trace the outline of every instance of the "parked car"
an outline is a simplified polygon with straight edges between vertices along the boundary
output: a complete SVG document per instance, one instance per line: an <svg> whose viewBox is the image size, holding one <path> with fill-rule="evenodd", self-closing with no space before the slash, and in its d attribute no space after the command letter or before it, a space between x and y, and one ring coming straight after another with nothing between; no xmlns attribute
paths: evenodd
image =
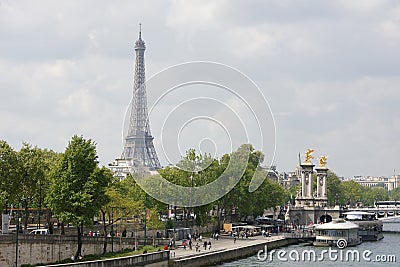
<svg viewBox="0 0 400 267"><path fill-rule="evenodd" d="M30 234L41 235L45 235L49 234L49 230L47 229L34 229L36 230L32 230L30 233Z"/></svg>

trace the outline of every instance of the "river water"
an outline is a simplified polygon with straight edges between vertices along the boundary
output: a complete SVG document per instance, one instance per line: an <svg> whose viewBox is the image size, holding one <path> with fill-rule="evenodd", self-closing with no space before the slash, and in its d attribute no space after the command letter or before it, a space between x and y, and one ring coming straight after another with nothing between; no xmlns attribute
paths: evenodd
<svg viewBox="0 0 400 267"><path fill-rule="evenodd" d="M293 245L276 249L273 254L271 250L267 254L262 253L258 256L254 256L223 264L218 266L230 267L243 266L297 266L301 267L334 266L336 267L341 266L358 267L362 266L366 267L371 266L400 266L400 220L395 222L385 223L383 227L384 231L395 231L398 233L384 233L384 239L374 242L365 242L355 247L346 248L342 250L335 248L327 248L299 245Z"/></svg>

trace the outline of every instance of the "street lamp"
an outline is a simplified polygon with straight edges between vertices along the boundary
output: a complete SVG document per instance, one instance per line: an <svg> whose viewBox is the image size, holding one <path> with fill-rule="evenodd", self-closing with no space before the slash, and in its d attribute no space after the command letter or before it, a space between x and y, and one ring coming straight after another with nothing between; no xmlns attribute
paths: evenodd
<svg viewBox="0 0 400 267"><path fill-rule="evenodd" d="M114 226L113 213L113 206L111 209L111 233L112 249L112 253L113 251L113 243L114 229L113 224Z"/></svg>
<svg viewBox="0 0 400 267"><path fill-rule="evenodd" d="M18 267L18 243L19 231L21 220L20 215L19 217L19 213L17 210L17 215L16 232L16 243L15 260L15 267Z"/></svg>
<svg viewBox="0 0 400 267"><path fill-rule="evenodd" d="M39 204L38 219L38 228L41 228L41 221L42 205L42 185L39 179Z"/></svg>
<svg viewBox="0 0 400 267"><path fill-rule="evenodd" d="M19 233L21 222L20 212L18 209L17 214L16 231L16 242L15 259L15 267L18 267L18 243ZM26 204L26 199L24 198L23 199L23 200Z"/></svg>
<svg viewBox="0 0 400 267"><path fill-rule="evenodd" d="M147 211L146 207L147 201L147 192L145 195L144 208L145 208L144 217L144 245L147 245L147 224L146 226L147 222Z"/></svg>

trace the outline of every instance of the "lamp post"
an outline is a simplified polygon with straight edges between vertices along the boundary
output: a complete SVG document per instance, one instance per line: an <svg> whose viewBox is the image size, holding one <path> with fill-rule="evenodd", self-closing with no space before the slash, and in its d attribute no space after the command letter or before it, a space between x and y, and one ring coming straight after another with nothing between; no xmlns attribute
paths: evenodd
<svg viewBox="0 0 400 267"><path fill-rule="evenodd" d="M146 204L147 200L147 192L145 195L144 208L145 208L144 219L144 245L148 244L147 243L147 224L146 226L147 220L147 211L146 206L147 202Z"/></svg>
<svg viewBox="0 0 400 267"><path fill-rule="evenodd" d="M15 267L18 267L18 243L19 233L21 222L20 211L17 211L17 215L16 230L16 242L15 259ZM24 197L23 199L24 203L26 203L26 199Z"/></svg>
<svg viewBox="0 0 400 267"><path fill-rule="evenodd" d="M114 225L113 216L113 208L111 208L111 212L112 210L111 215L111 233L112 249L112 253L113 251L113 242L114 230L113 223Z"/></svg>
<svg viewBox="0 0 400 267"><path fill-rule="evenodd" d="M38 219L38 228L41 228L41 219L42 203L42 193L41 188L42 190L42 186L39 179L39 204Z"/></svg>
<svg viewBox="0 0 400 267"><path fill-rule="evenodd" d="M147 231L146 220L147 212L146 214L146 210L145 208L144 219L144 245L148 244L147 243Z"/></svg>
<svg viewBox="0 0 400 267"><path fill-rule="evenodd" d="M17 212L17 216L16 231L16 243L15 260L15 267L18 267L18 243L19 231L21 219L19 215L19 212Z"/></svg>

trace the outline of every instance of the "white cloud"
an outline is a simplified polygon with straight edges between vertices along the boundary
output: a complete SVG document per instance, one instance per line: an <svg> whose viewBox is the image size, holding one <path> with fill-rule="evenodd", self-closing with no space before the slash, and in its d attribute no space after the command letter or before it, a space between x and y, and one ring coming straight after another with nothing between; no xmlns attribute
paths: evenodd
<svg viewBox="0 0 400 267"><path fill-rule="evenodd" d="M169 27L180 30L180 29L184 29L192 31L203 30L209 29L210 25L214 24L221 19L218 14L223 6L223 1L202 1L198 0L189 2L180 0L174 0L169 8L169 12L166 19L166 23Z"/></svg>
<svg viewBox="0 0 400 267"><path fill-rule="evenodd" d="M266 24L242 26L235 27L230 29L226 32L227 44L233 54L240 59L253 59L262 56L268 56L295 55L305 55L313 57L322 53L326 50L318 39L318 35L322 33L321 26L307 24L303 25L299 25L296 23L285 24L279 23L266 23Z"/></svg>
<svg viewBox="0 0 400 267"><path fill-rule="evenodd" d="M344 0L337 0L333 2L333 3L342 8L346 10L348 10L352 12L374 12L378 9L385 7L389 2L390 1L384 0L367 0L369 1L361 0L354 0L350 1Z"/></svg>
<svg viewBox="0 0 400 267"><path fill-rule="evenodd" d="M398 46L400 43L400 5L390 11L389 14L389 18L387 18L380 24L379 29L383 37L387 42L390 46Z"/></svg>
<svg viewBox="0 0 400 267"><path fill-rule="evenodd" d="M277 165L279 170L293 170L297 161L297 153L313 145L319 153L329 155L329 164L340 175L350 176L356 174L385 175L400 167L396 160L399 148L400 116L397 101L400 97L398 86L400 82L400 8L396 2L388 1L298 1L242 2L232 1L122 1L117 4L105 1L63 2L43 1L41 5L29 2L6 1L0 4L0 93L0 123L2 138L18 148L23 141L62 151L73 134L81 134L96 141L102 165L119 156L122 149L121 138L123 116L132 94L134 59L133 45L136 39L139 21L143 26L143 37L146 42L146 63L147 77L167 66L190 60L214 60L237 67L258 84L270 103L276 117L278 137ZM241 112L240 106L226 98L226 102ZM160 144L156 136L156 149L160 153ZM210 124L210 131L217 131L217 126ZM216 114L226 120L226 112ZM157 129L157 121L152 121L151 126ZM270 158L270 148L263 152ZM257 97L245 90L250 98Z"/></svg>

